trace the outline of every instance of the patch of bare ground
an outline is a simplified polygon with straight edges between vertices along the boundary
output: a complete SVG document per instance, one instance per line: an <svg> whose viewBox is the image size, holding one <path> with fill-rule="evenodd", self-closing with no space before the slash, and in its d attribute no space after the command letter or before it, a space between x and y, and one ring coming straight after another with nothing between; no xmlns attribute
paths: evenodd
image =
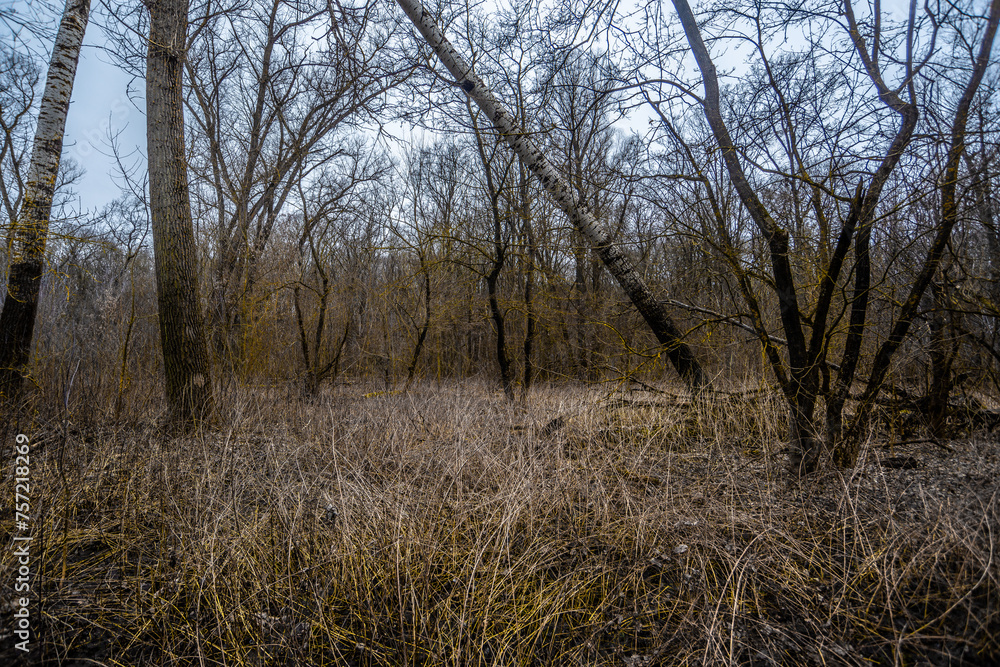
<svg viewBox="0 0 1000 667"><path fill-rule="evenodd" d="M2 664L202 665L985 665L1000 662L998 450L987 437L885 449L874 439L858 468L790 483L785 473L781 401L767 393L718 398L695 404L556 387L538 391L528 406L510 406L498 394L467 383L394 395L341 386L310 403L258 390L229 395L221 422L189 438L166 437L151 421L98 426L66 421L18 427L32 436L32 503L36 507L31 654L17 652L6 629L0 643ZM16 560L8 548L0 556L0 578L13 582ZM8 615L15 593L5 584L0 603ZM3 524L9 531L14 516L5 502Z"/></svg>

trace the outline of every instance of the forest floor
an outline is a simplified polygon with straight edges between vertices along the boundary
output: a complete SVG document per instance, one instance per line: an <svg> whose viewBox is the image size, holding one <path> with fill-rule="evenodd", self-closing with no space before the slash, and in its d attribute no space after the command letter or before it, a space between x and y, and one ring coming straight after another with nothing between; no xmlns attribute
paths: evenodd
<svg viewBox="0 0 1000 667"><path fill-rule="evenodd" d="M920 443L890 448L875 434L857 467L794 480L788 476L780 398L763 392L717 398L693 405L668 395L562 387L538 388L528 404L510 405L480 384L423 386L406 394L379 392L355 385L336 387L312 402L271 390L224 395L218 421L191 436L166 436L153 417L112 424L79 412L70 419L12 423L4 437L6 452L18 431L31 436L31 641L29 654L15 650L10 625L18 563L12 547L0 552L0 606L6 619L0 631L0 664L125 665L981 665L1000 665L1000 448L989 433L971 434L944 444ZM10 545L14 508L4 501L0 517ZM7 493L12 494L13 455L4 453Z"/></svg>

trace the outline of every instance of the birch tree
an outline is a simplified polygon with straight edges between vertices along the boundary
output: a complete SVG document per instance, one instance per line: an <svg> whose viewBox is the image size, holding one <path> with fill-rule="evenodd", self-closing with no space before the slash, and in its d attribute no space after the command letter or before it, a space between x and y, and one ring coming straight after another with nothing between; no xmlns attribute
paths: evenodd
<svg viewBox="0 0 1000 667"><path fill-rule="evenodd" d="M693 390L700 390L707 382L701 366L691 350L682 340L682 334L636 269L634 263L615 243L613 236L602 222L596 218L584 203L577 200L571 187L532 140L529 134L520 130L511 116L448 40L432 15L416 0L396 0L399 5L453 77L455 82L482 111L526 167L534 174L592 248L642 315L677 371Z"/></svg>
<svg viewBox="0 0 1000 667"><path fill-rule="evenodd" d="M41 102L30 164L25 184L25 195L8 239L9 271L6 294L0 319L0 393L13 400L20 395L29 360L52 205L62 151L64 131L81 47L89 16L90 0L67 0L53 49Z"/></svg>

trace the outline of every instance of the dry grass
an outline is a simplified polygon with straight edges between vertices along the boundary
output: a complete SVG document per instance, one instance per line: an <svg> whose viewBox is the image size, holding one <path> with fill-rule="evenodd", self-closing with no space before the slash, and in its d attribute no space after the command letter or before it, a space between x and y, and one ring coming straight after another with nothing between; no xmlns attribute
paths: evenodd
<svg viewBox="0 0 1000 667"><path fill-rule="evenodd" d="M189 438L166 438L151 421L98 428L67 423L34 426L33 502L38 509L35 549L43 606L32 661L56 664L327 665L676 665L995 664L1000 661L997 448L984 442L954 443L956 453L912 451L927 466L908 471L881 468L878 449L849 477L833 474L789 486L782 461L782 408L775 397L655 406L577 389L542 389L529 408L513 407L478 385L463 385L391 396L345 386L311 404L259 392L228 396L225 422ZM14 560L9 548L0 555L3 582L13 581ZM0 662L18 658L7 636L0 647ZM0 604L14 596L5 583Z"/></svg>

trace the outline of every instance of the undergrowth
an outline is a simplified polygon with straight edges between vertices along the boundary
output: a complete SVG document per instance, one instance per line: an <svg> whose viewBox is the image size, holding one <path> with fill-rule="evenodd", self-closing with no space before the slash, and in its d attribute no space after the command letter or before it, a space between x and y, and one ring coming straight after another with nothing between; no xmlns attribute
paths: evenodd
<svg viewBox="0 0 1000 667"><path fill-rule="evenodd" d="M32 436L33 559L32 652L25 658L5 630L0 659L36 664L165 665L834 665L994 664L1000 660L996 488L936 491L927 480L903 502L890 484L866 467L790 483L784 472L781 398L767 395L694 403L552 388L539 391L528 406L512 405L479 386L467 384L391 395L342 386L311 402L258 390L223 396L224 418L187 437L166 436L152 419L90 425L84 416L10 426ZM17 561L8 548L0 556L2 580L12 583ZM5 583L0 604L11 610L15 593ZM4 530L12 527L13 511L4 504Z"/></svg>

